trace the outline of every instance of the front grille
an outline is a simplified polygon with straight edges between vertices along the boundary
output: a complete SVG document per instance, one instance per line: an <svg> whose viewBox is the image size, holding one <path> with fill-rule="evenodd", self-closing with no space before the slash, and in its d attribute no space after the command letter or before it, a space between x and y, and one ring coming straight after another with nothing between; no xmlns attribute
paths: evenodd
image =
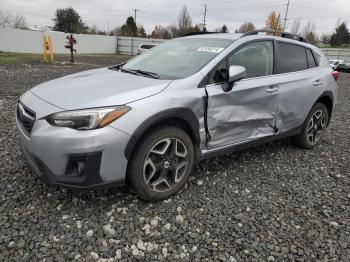
<svg viewBox="0 0 350 262"><path fill-rule="evenodd" d="M18 102L17 107L17 118L28 135L30 134L34 124L36 117L35 112L34 112L25 106L20 102Z"/></svg>

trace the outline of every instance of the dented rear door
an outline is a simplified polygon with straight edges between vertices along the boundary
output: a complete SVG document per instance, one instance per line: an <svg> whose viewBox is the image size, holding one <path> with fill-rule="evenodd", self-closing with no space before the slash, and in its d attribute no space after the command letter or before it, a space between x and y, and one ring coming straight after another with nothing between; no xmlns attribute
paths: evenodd
<svg viewBox="0 0 350 262"><path fill-rule="evenodd" d="M209 131L208 149L218 148L219 147L243 143L275 134L278 108L279 90L274 76L265 76L256 78L242 80L235 83L231 91L227 92L223 92L221 84L214 84L206 86L208 98L207 119L208 133Z"/></svg>

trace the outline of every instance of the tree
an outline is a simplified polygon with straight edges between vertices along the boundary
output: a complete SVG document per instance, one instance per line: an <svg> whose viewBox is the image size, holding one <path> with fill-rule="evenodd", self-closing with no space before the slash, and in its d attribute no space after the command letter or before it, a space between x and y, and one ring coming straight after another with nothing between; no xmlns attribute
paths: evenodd
<svg viewBox="0 0 350 262"><path fill-rule="evenodd" d="M180 34L178 28L177 29L176 25L171 25L169 26L168 27L168 31L170 32L171 38L174 38L180 36Z"/></svg>
<svg viewBox="0 0 350 262"><path fill-rule="evenodd" d="M291 33L296 35L300 34L301 22L300 18L296 19L293 22L291 29Z"/></svg>
<svg viewBox="0 0 350 262"><path fill-rule="evenodd" d="M163 27L159 25L156 25L150 36L152 38L165 39L169 39L171 38L171 34L169 30L168 29Z"/></svg>
<svg viewBox="0 0 350 262"><path fill-rule="evenodd" d="M12 15L10 13L6 13L0 10L0 27L10 27L12 23Z"/></svg>
<svg viewBox="0 0 350 262"><path fill-rule="evenodd" d="M282 23L280 18L280 14L278 14L274 11L272 11L268 17L266 21L266 29L269 29L282 32L283 30L283 28Z"/></svg>
<svg viewBox="0 0 350 262"><path fill-rule="evenodd" d="M137 32L138 30L135 22L133 17L131 16L129 16L126 21L126 23L121 26L121 35L126 36L130 36L134 37L137 36Z"/></svg>
<svg viewBox="0 0 350 262"><path fill-rule="evenodd" d="M220 32L223 33L228 33L228 29L226 25L225 24L221 27Z"/></svg>
<svg viewBox="0 0 350 262"><path fill-rule="evenodd" d="M195 26L190 28L190 32L201 32L200 25L196 24Z"/></svg>
<svg viewBox="0 0 350 262"><path fill-rule="evenodd" d="M325 45L330 45L331 41L331 35L329 34L323 33L320 38L321 42Z"/></svg>
<svg viewBox="0 0 350 262"><path fill-rule="evenodd" d="M142 25L138 27L138 36L144 38L148 37L147 36L146 32L143 26Z"/></svg>
<svg viewBox="0 0 350 262"><path fill-rule="evenodd" d="M179 33L180 35L184 35L187 33L189 33L192 26L192 20L190 15L187 9L187 6L183 6L179 14L178 19L178 27Z"/></svg>
<svg viewBox="0 0 350 262"><path fill-rule="evenodd" d="M18 29L27 29L27 27L26 20L24 16L20 15L13 16L11 13L7 13L3 12L0 9L0 27L4 27Z"/></svg>
<svg viewBox="0 0 350 262"><path fill-rule="evenodd" d="M20 15L17 15L13 17L12 24L12 28L17 29L27 29L27 26L25 17Z"/></svg>
<svg viewBox="0 0 350 262"><path fill-rule="evenodd" d="M251 22L246 22L240 26L238 30L238 33L245 33L250 31L255 30L255 25Z"/></svg>
<svg viewBox="0 0 350 262"><path fill-rule="evenodd" d="M86 33L89 34L97 34L98 30L97 26L95 25L91 25L93 26L88 27Z"/></svg>
<svg viewBox="0 0 350 262"><path fill-rule="evenodd" d="M150 36L152 38L160 39L161 37L161 26L156 25Z"/></svg>
<svg viewBox="0 0 350 262"><path fill-rule="evenodd" d="M55 13L55 17L53 20L55 23L53 30L57 31L61 31L67 33L84 33L86 32L88 28L84 25L80 16L72 7L68 7L70 8L61 9L57 9Z"/></svg>
<svg viewBox="0 0 350 262"><path fill-rule="evenodd" d="M113 37L113 35L117 36L121 35L121 26L116 26L113 30L112 28L110 35L112 35Z"/></svg>
<svg viewBox="0 0 350 262"><path fill-rule="evenodd" d="M318 40L316 32L315 25L312 21L309 21L304 27L302 31L302 36L307 39L309 43L314 44L316 44Z"/></svg>
<svg viewBox="0 0 350 262"><path fill-rule="evenodd" d="M343 22L337 27L335 33L331 36L330 43L333 46L338 46L345 45L349 44L350 40L349 30L348 29L345 23Z"/></svg>

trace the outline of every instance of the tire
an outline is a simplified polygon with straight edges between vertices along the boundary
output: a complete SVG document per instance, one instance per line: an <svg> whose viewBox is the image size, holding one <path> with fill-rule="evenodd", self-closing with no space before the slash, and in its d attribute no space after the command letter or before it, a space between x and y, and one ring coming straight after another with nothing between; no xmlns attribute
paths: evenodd
<svg viewBox="0 0 350 262"><path fill-rule="evenodd" d="M131 158L128 166L127 177L127 185L141 198L148 201L159 201L170 197L180 190L188 180L193 169L194 165L195 153L193 144L191 139L187 133L178 127L164 126L152 130L145 135L137 145Z"/></svg>
<svg viewBox="0 0 350 262"><path fill-rule="evenodd" d="M298 136L294 137L294 143L298 146L302 148L308 149L312 149L321 141L328 124L329 118L328 110L324 104L320 103L315 103L308 115L303 125L302 132Z"/></svg>

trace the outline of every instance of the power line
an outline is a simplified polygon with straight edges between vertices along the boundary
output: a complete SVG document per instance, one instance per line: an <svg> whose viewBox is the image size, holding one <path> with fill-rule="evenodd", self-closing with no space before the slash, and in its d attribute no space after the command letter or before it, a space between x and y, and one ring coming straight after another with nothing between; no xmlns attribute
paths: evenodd
<svg viewBox="0 0 350 262"><path fill-rule="evenodd" d="M287 17L288 15L289 8L290 0L288 0L287 5L285 16L284 21L283 31L285 31L286 27L286 23L288 19Z"/></svg>

